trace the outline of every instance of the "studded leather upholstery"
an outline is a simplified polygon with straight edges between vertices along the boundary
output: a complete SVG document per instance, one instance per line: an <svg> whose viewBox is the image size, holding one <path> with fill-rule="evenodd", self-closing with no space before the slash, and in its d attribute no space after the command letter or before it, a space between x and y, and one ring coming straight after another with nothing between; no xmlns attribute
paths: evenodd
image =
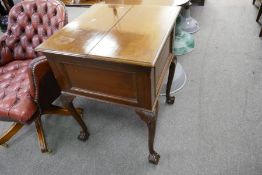
<svg viewBox="0 0 262 175"><path fill-rule="evenodd" d="M35 46L36 47L55 32L64 26L67 22L67 18L64 5L59 0L26 0L28 1L23 1L15 5L10 11L7 32L1 36L0 41L0 116L0 120L3 119L9 118L13 120L25 123L31 120L38 108L37 99L35 97L38 93L39 88L34 86L37 84L33 82L39 78L34 76L33 69L34 66L30 66L31 61L42 54L34 51ZM42 69L48 71L52 71L49 69ZM44 71L41 76L46 73Z"/></svg>
<svg viewBox="0 0 262 175"><path fill-rule="evenodd" d="M32 59L41 54L35 52L34 49L37 46L50 36L56 31L61 28L67 23L64 6L59 1L53 0L34 0L32 1L23 1L15 5L10 11L8 21L8 28L6 33L1 37L0 42L0 48L1 52L0 57L0 64L3 65L11 61L16 60Z"/></svg>
<svg viewBox="0 0 262 175"><path fill-rule="evenodd" d="M27 68L31 60L27 60L23 61L19 60L20 61L15 61L11 62L4 66L0 68L0 116L9 116L11 119L20 121L21 122L25 122L31 118L38 107L36 105L32 99L29 92L30 90L30 84L27 71Z"/></svg>

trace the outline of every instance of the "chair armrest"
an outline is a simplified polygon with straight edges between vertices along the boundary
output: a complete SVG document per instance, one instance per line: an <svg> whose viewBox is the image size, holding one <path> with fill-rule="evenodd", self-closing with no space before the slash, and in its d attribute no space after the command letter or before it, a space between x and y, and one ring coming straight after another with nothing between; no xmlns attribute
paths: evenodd
<svg viewBox="0 0 262 175"><path fill-rule="evenodd" d="M60 89L58 85L51 69L47 60L45 56L40 56L40 57L33 59L31 63L29 64L28 69L29 78L30 84L30 94L33 98L34 96L34 101L43 108L44 104L44 107L50 105L60 94Z"/></svg>

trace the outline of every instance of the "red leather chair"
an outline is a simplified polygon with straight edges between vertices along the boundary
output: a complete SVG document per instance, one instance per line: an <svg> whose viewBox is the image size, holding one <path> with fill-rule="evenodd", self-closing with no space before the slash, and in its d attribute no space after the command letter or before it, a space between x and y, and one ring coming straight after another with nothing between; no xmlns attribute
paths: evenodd
<svg viewBox="0 0 262 175"><path fill-rule="evenodd" d="M46 58L40 53L35 52L33 49L50 36L56 31L62 28L67 22L67 16L64 4L57 0L27 0L16 4L10 11L9 15L7 32L2 35L0 39L0 120L5 121L15 121L11 127L0 139L0 145L5 145L7 141L19 131L24 124L30 124L35 121L36 129L42 153L48 151L41 122L41 115L46 114L53 114L72 115L80 125L82 129L79 139L85 141L89 135L84 122L72 105L67 106L67 108L62 108L51 104L60 95L60 91Z"/></svg>

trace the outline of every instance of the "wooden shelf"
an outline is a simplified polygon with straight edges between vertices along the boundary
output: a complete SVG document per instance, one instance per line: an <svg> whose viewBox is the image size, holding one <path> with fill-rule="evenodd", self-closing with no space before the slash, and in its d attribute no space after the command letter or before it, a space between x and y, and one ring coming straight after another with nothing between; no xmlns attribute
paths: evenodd
<svg viewBox="0 0 262 175"><path fill-rule="evenodd" d="M97 3L104 2L101 0L62 0L63 3L67 6L90 6Z"/></svg>

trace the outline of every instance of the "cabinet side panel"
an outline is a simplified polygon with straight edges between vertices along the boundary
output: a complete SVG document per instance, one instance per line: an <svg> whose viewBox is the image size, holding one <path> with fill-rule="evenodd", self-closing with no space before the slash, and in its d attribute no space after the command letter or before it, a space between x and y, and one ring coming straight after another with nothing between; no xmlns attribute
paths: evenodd
<svg viewBox="0 0 262 175"><path fill-rule="evenodd" d="M166 41L162 50L157 60L155 68L155 89L155 95L158 96L163 83L163 80L165 76L168 71L169 66L173 58L173 54L171 53L170 48L172 44L172 39L171 34Z"/></svg>
<svg viewBox="0 0 262 175"><path fill-rule="evenodd" d="M151 68L115 63L94 60L70 56L54 55L50 54L48 57L53 69L55 69L54 72L59 84L62 91L76 95L79 95L97 100L115 103L142 108L148 110L152 110L153 103L151 96L153 88L151 84L153 80L151 77Z"/></svg>

